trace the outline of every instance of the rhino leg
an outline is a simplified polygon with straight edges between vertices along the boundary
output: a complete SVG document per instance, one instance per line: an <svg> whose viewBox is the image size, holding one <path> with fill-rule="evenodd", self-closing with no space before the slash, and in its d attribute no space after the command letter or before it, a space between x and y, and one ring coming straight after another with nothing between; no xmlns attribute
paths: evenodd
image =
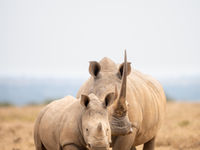
<svg viewBox="0 0 200 150"><path fill-rule="evenodd" d="M44 146L42 143L42 150L47 150Z"/></svg>
<svg viewBox="0 0 200 150"><path fill-rule="evenodd" d="M36 138L36 136L34 140L35 144L35 149L38 150L46 150L46 149L43 144L39 137ZM38 134L37 133L37 135L38 135Z"/></svg>
<svg viewBox="0 0 200 150"><path fill-rule="evenodd" d="M136 148L134 147L132 147L131 150L136 150Z"/></svg>
<svg viewBox="0 0 200 150"><path fill-rule="evenodd" d="M36 145L36 150L46 150L46 149L42 143L40 141L40 144Z"/></svg>
<svg viewBox="0 0 200 150"><path fill-rule="evenodd" d="M145 143L144 144L143 150L154 150L155 141L155 137L153 138L149 141Z"/></svg>
<svg viewBox="0 0 200 150"><path fill-rule="evenodd" d="M136 149L132 149L133 143L135 139L135 135L137 134L133 134L133 133L128 135L122 136L118 136L114 144L113 145L113 150L134 150Z"/></svg>
<svg viewBox="0 0 200 150"><path fill-rule="evenodd" d="M79 150L79 148L77 146L73 145L67 145L63 147L62 150Z"/></svg>

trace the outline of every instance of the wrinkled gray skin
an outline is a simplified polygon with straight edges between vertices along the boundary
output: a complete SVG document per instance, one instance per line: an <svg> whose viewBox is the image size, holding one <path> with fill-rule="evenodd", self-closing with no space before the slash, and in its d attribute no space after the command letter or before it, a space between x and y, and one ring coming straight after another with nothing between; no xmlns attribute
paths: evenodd
<svg viewBox="0 0 200 150"><path fill-rule="evenodd" d="M111 131L108 118L108 114L107 107L111 105L117 95L114 93L109 93L101 101L93 94L85 95L81 95L80 101L71 96L68 96L62 99L54 101L45 107L40 113L35 123L34 132L34 139L36 150L88 150L86 149L93 150L108 150L110 145L111 139Z"/></svg>
<svg viewBox="0 0 200 150"><path fill-rule="evenodd" d="M125 55L125 63L120 65L116 65L113 61L108 58L104 58L99 62L90 62L90 66L89 71L91 76L81 87L78 92L77 97L79 97L81 92L87 95L91 93L95 93L99 98L104 97L108 92L113 91L115 84L117 87L119 93L123 88L126 89L124 93L119 95L123 95L125 94L124 98L121 102L122 107L118 107L119 105L115 99L115 103L111 106L109 110L110 116L109 116L112 133L112 144L113 150L134 150L136 145L144 144L143 150L154 150L154 143L156 135L159 129L164 117L166 101L165 95L162 87L158 81L147 75L141 73L135 70L131 70L130 63L126 63L126 52ZM126 130L123 131L123 127L126 123L122 124L123 120L125 122L130 121L133 126L133 132L128 135ZM122 83L124 72L127 77L127 85ZM127 115L128 115L128 120L120 119ZM117 132L118 128L122 130L118 134ZM124 131L125 136L120 136ZM91 65L96 66L91 69Z"/></svg>

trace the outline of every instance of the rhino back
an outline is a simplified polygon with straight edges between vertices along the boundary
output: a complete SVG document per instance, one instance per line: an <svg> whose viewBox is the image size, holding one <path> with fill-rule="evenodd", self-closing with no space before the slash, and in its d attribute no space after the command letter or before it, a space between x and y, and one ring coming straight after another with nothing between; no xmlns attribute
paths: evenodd
<svg viewBox="0 0 200 150"><path fill-rule="evenodd" d="M129 113L129 117L132 122L137 124L139 128L138 131L135 141L135 145L138 145L146 142L155 136L164 118L165 108L166 101L164 92L162 87L158 81L154 79L150 76L140 73L139 71L133 70L129 76L128 77L128 82L127 80L128 85L127 90L128 90L127 95L127 100L130 106L128 111Z"/></svg>
<svg viewBox="0 0 200 150"><path fill-rule="evenodd" d="M80 98L81 94L89 94L89 91L90 87L93 87L92 83L93 84L92 80L93 80L91 76L88 80L83 83L83 86L82 84L78 91L76 95L76 98Z"/></svg>

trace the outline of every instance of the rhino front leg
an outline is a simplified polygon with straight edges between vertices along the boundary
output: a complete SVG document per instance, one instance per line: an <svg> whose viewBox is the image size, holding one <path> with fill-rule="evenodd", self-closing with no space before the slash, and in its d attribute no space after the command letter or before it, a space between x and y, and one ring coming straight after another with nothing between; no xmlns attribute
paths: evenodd
<svg viewBox="0 0 200 150"><path fill-rule="evenodd" d="M155 137L153 138L149 141L145 143L144 144L143 150L154 150L155 142Z"/></svg>
<svg viewBox="0 0 200 150"><path fill-rule="evenodd" d="M117 137L117 138L113 146L113 150L135 150L133 146L132 148L135 139L135 135L137 134L133 134L133 133L128 135L122 136Z"/></svg>
<svg viewBox="0 0 200 150"><path fill-rule="evenodd" d="M134 147L132 147L131 150L136 150L136 148Z"/></svg>
<svg viewBox="0 0 200 150"><path fill-rule="evenodd" d="M79 148L75 145L68 145L64 146L61 150L79 150Z"/></svg>

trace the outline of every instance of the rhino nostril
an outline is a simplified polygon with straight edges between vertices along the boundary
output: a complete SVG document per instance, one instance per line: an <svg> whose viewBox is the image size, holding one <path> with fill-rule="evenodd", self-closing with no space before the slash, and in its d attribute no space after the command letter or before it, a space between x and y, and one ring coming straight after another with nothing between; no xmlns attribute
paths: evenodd
<svg viewBox="0 0 200 150"><path fill-rule="evenodd" d="M109 142L109 147L112 147L112 142Z"/></svg>
<svg viewBox="0 0 200 150"><path fill-rule="evenodd" d="M88 143L86 147L89 149L91 148L91 144Z"/></svg>
<svg viewBox="0 0 200 150"><path fill-rule="evenodd" d="M91 148L91 144L88 144L88 147Z"/></svg>
<svg viewBox="0 0 200 150"><path fill-rule="evenodd" d="M131 134L133 131L132 127L128 133L129 134Z"/></svg>

